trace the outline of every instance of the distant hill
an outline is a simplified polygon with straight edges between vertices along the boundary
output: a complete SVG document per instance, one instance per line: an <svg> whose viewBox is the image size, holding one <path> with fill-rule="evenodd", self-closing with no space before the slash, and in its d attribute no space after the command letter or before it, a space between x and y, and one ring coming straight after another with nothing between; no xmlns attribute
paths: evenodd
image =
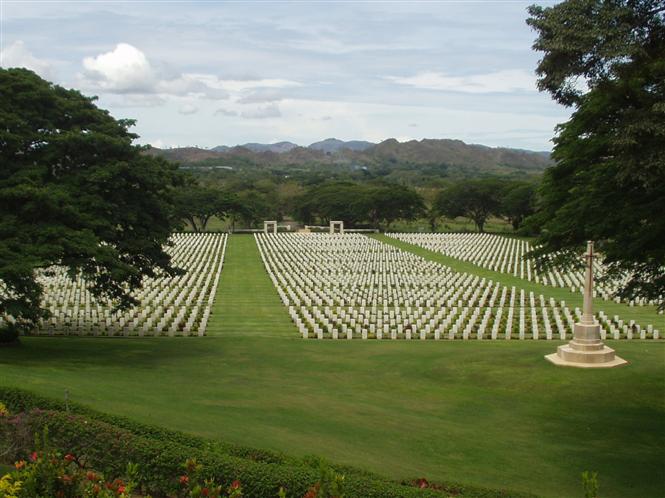
<svg viewBox="0 0 665 498"><path fill-rule="evenodd" d="M392 181L423 182L428 178L439 177L471 177L487 175L538 175L553 163L549 153L471 144L467 144L459 140L445 139L428 139L400 142L395 139L389 139L377 144L360 141L343 141L335 139L327 139L304 148L288 141L274 144L262 144L250 143L235 147L219 146L209 150L192 147L169 149L150 148L147 153L160 156L196 168L197 163L205 162L200 166L230 166L236 168L252 167L309 170L331 171L335 168L363 170L374 176L380 176Z"/></svg>
<svg viewBox="0 0 665 498"><path fill-rule="evenodd" d="M241 147L248 149L254 152L269 152L282 153L287 152L299 146L297 144L286 141L271 144L251 143L247 143L240 146Z"/></svg>
<svg viewBox="0 0 665 498"><path fill-rule="evenodd" d="M356 151L362 151L375 146L377 144L365 141L344 141L333 138L328 139L310 144L308 148L322 151L328 153L335 153L345 149Z"/></svg>
<svg viewBox="0 0 665 498"><path fill-rule="evenodd" d="M333 138L328 139L310 144L307 148L321 151L325 153L336 153L346 149L356 151L361 151L377 145L371 142L354 140L350 141L344 141ZM292 142L285 141L271 144L255 143L246 143L241 145L233 146L220 145L209 149L216 152L228 152L238 147L248 149L254 152L266 152L283 153L288 152L300 146Z"/></svg>
<svg viewBox="0 0 665 498"><path fill-rule="evenodd" d="M505 167L530 170L542 170L553 164L549 153L507 148L494 148L482 145L468 144L460 140L444 139L425 139L418 141L399 142L394 139L388 139L365 151L363 155L382 160L420 164L446 163L450 166L461 166L475 168L486 168Z"/></svg>

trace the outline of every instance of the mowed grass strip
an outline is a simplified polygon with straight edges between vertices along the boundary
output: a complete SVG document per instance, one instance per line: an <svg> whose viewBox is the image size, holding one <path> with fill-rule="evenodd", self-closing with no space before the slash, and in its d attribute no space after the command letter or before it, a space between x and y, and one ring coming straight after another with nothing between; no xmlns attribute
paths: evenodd
<svg viewBox="0 0 665 498"><path fill-rule="evenodd" d="M559 301L563 299L570 308L582 307L582 294L572 292L568 289L545 285L519 278L510 274L490 270L472 263L448 256L436 251L429 250L417 245L395 239L382 234L370 235L380 241L413 253L428 260L440 263L451 268L456 271L473 274L518 289L523 289L527 292L532 291L536 295L543 294L547 299L551 297ZM594 301L594 311L602 310L609 316L617 315L625 321L634 320L643 327L649 324L654 325L665 337L665 315L658 314L655 306L631 306L597 298Z"/></svg>
<svg viewBox="0 0 665 498"><path fill-rule="evenodd" d="M297 330L289 318L287 310L283 305L263 265L257 245L252 235L230 235L227 244L223 268L209 324L207 330L208 335L230 337L236 335L246 337L250 335L271 336L287 336L298 339Z"/></svg>

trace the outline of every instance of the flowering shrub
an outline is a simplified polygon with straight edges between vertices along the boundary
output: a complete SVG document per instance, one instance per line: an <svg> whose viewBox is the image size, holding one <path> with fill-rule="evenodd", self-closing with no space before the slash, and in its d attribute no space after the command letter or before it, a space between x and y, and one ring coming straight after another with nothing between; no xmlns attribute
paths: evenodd
<svg viewBox="0 0 665 498"><path fill-rule="evenodd" d="M36 451L31 454L28 462L21 460L15 463L16 471L3 477L2 482L7 489L0 488L5 494L0 496L19 498L51 497L60 498L129 498L135 485L130 481L115 479L107 482L102 475L90 470L86 470L74 455L68 454L64 456L55 451Z"/></svg>
<svg viewBox="0 0 665 498"><path fill-rule="evenodd" d="M107 482L102 475L91 470L86 470L82 462L74 455L70 453L63 455L59 452L48 448L48 431L45 430L42 438L36 438L36 445L38 449L30 453L27 461L22 459L15 463L15 471L2 477L0 488L0 495L4 498L36 498L40 497L71 498L129 498L136 485L131 481L137 472L137 466L129 464L126 472L130 478L126 481L115 479Z"/></svg>
<svg viewBox="0 0 665 498"><path fill-rule="evenodd" d="M119 478L106 482L101 474L91 470L86 470L80 460L72 454L68 453L63 456L56 451L33 451L29 457L29 461L20 460L15 463L16 472L4 475L0 480L0 498L7 498L130 498L136 486L132 479L137 475L137 466L129 464L127 473L130 477L126 482ZM179 477L180 491L177 497L188 498L242 498L242 487L239 481L234 481L226 490L213 479L201 479L202 466L193 459L189 459L184 465L185 473Z"/></svg>
<svg viewBox="0 0 665 498"><path fill-rule="evenodd" d="M8 417L9 415L9 411L5 405L1 402L0 403L0 417Z"/></svg>
<svg viewBox="0 0 665 498"><path fill-rule="evenodd" d="M319 478L318 482L308 489L307 493L302 498L345 498L344 487L344 475L336 473L323 459L313 458L318 464L319 474Z"/></svg>
<svg viewBox="0 0 665 498"><path fill-rule="evenodd" d="M242 488L240 482L236 480L224 491L222 486L216 483L214 478L208 479L202 479L202 472L203 466L194 458L187 460L184 465L185 473L179 477L179 483L182 489L179 496L187 498L197 498L201 497L218 498L226 497L231 498L242 498Z"/></svg>

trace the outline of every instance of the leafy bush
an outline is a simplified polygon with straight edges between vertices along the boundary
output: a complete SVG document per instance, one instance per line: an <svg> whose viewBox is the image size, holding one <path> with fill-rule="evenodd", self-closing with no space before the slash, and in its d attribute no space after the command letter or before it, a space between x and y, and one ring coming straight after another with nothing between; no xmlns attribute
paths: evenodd
<svg viewBox="0 0 665 498"><path fill-rule="evenodd" d="M597 472L584 471L582 474L582 481L584 492L585 498L598 498L598 493L599 487L598 480L598 476Z"/></svg>
<svg viewBox="0 0 665 498"><path fill-rule="evenodd" d="M18 339L19 335L19 329L16 325L9 323L4 323L0 328L0 342L5 344L14 342Z"/></svg>
<svg viewBox="0 0 665 498"><path fill-rule="evenodd" d="M106 481L101 474L85 468L82 462L75 456L69 453L63 454L49 447L48 431L45 427L42 438L36 438L36 450L31 452L29 456L29 461L20 460L15 463L16 471L2 477L0 488L3 498L33 498L46 497L69 498L89 497L102 498L130 498L135 485L131 480L136 471L136 465L127 464L128 481L118 478Z"/></svg>

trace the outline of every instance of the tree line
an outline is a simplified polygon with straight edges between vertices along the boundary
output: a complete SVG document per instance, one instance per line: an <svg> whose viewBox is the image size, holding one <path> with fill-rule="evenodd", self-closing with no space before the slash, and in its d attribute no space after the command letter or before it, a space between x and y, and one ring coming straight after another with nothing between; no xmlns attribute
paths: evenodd
<svg viewBox="0 0 665 498"><path fill-rule="evenodd" d="M521 228L525 219L535 212L537 183L530 181L525 181L490 178L458 182L439 190L429 203L417 190L402 185L382 183L332 182L292 189L291 195L271 200L271 193L255 189L235 191L225 188L219 189L191 182L176 194L179 215L194 231L204 231L211 217L230 220L234 228L238 222L247 227L259 226L263 220L272 219L282 221L286 218L310 225L326 225L332 220L343 220L348 227L366 226L386 230L397 220L413 220L426 218L432 231L436 231L440 219L464 217L473 220L478 230L482 232L489 217L494 216L510 221L515 231Z"/></svg>

